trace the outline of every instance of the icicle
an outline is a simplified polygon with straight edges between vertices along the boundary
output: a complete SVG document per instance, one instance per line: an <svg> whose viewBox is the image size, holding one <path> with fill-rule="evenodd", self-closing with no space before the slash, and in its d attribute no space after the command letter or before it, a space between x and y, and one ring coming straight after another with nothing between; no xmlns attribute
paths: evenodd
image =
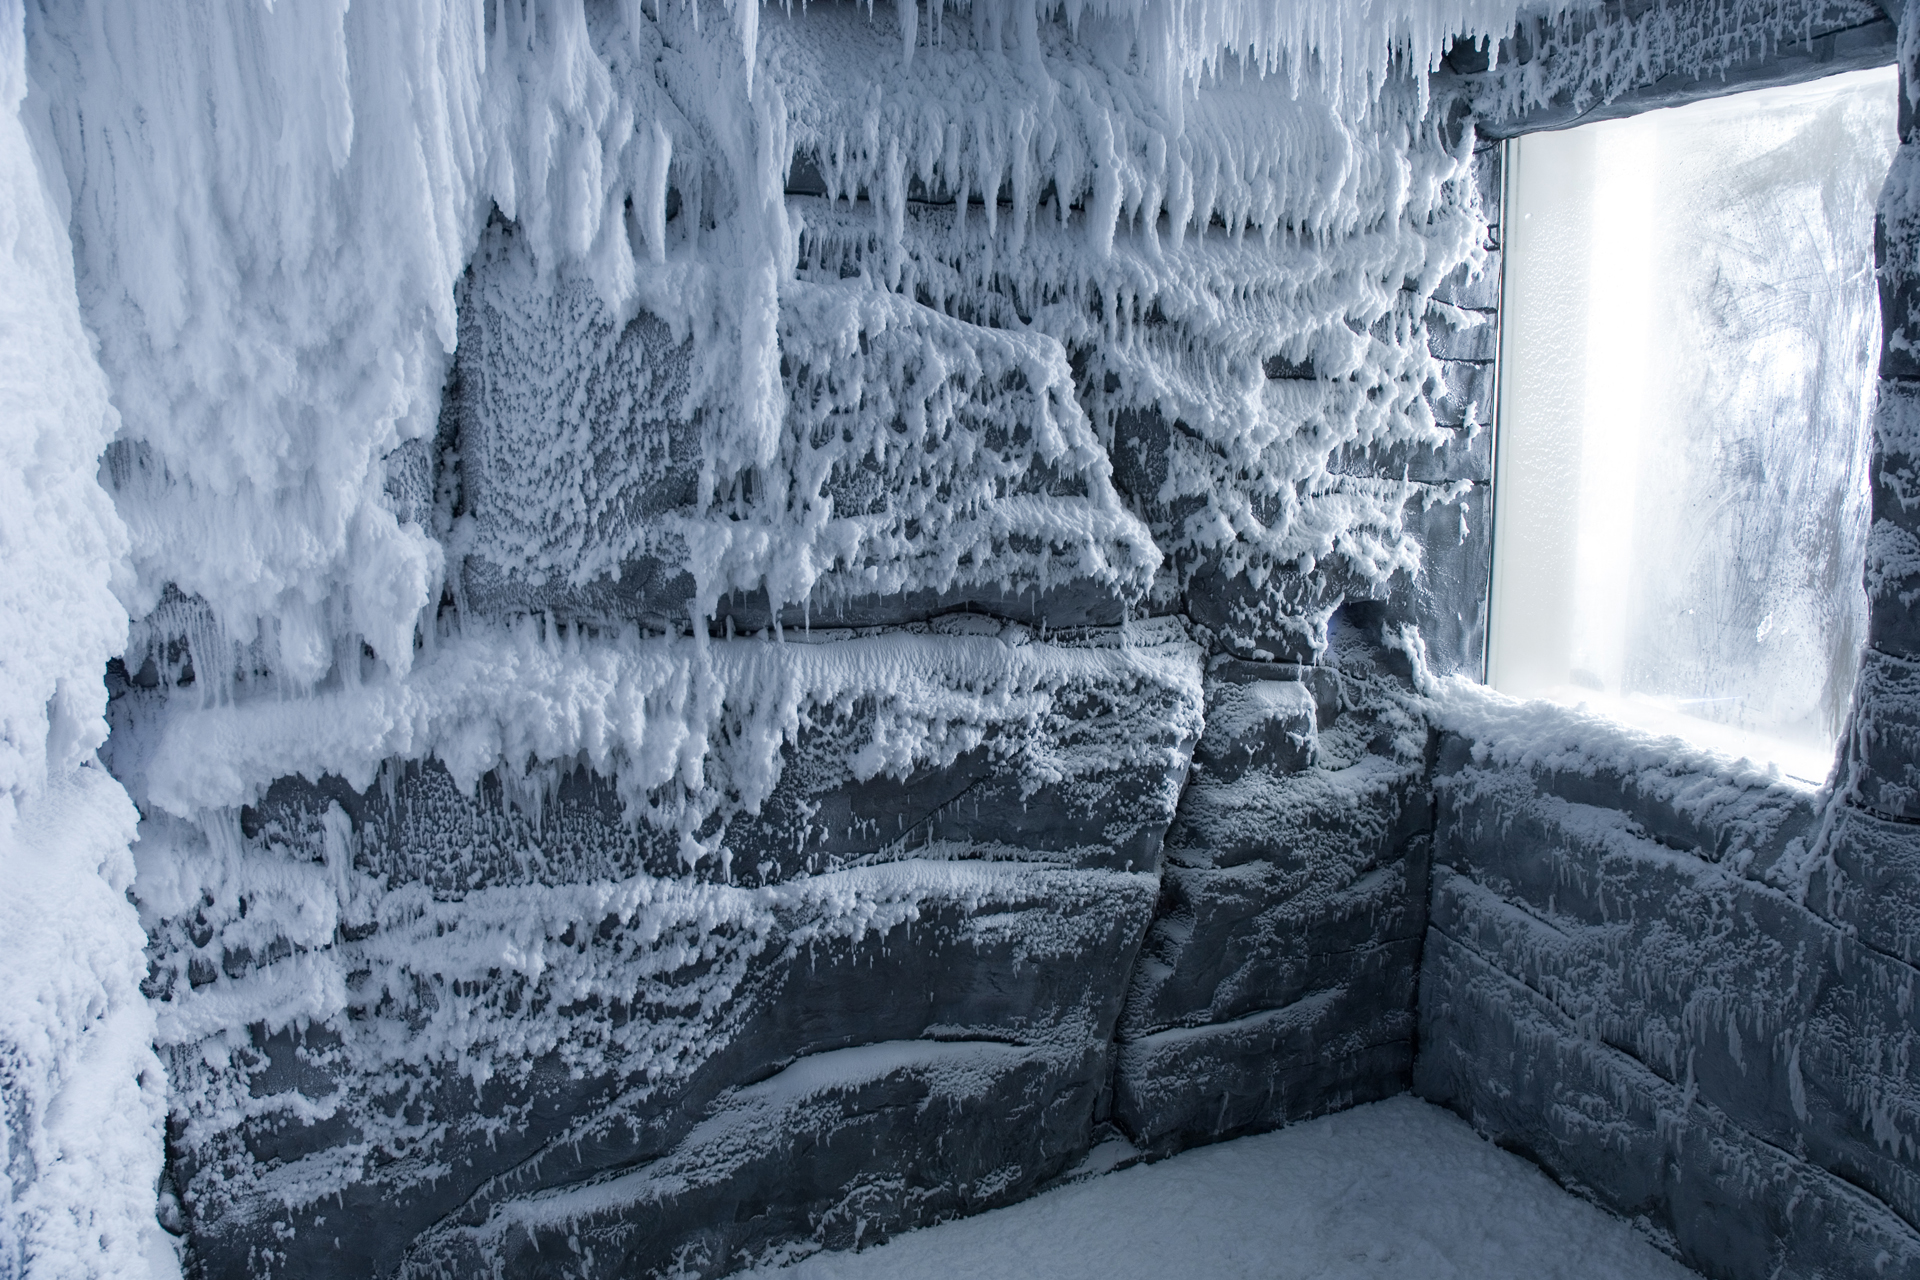
<svg viewBox="0 0 1920 1280"><path fill-rule="evenodd" d="M734 17L739 33L743 55L746 95L749 101L753 100L757 52L760 0L732 0Z"/></svg>
<svg viewBox="0 0 1920 1280"><path fill-rule="evenodd" d="M884 224L884 243L886 255L886 280L889 288L897 288L906 254L904 238L906 195L905 167L896 138L888 139L880 205Z"/></svg>
<svg viewBox="0 0 1920 1280"><path fill-rule="evenodd" d="M911 66L917 40L918 14L918 0L897 0L897 9L902 38L902 58L904 66ZM941 0L930 0L937 5Z"/></svg>
<svg viewBox="0 0 1920 1280"><path fill-rule="evenodd" d="M673 144L672 137L657 118L651 123L650 137L644 152L641 185L636 204L650 259L656 264L664 264L666 257L666 211Z"/></svg>

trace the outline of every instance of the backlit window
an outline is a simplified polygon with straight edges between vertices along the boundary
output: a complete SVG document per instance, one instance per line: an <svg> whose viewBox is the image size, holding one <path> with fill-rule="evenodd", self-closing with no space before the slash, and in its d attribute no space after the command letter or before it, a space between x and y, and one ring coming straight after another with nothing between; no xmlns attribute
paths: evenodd
<svg viewBox="0 0 1920 1280"><path fill-rule="evenodd" d="M1891 67L1523 138L1509 145L1489 681L1505 693L1575 703L1814 781L1825 777L1850 693L1867 618L1861 578L1867 522L1866 464L1879 319L1872 258L1873 207L1895 150L1896 77Z"/></svg>

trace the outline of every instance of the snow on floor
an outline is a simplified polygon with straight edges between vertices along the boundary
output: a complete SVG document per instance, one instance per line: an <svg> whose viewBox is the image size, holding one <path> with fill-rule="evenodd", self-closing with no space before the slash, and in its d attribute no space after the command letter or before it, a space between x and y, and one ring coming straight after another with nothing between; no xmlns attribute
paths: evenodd
<svg viewBox="0 0 1920 1280"><path fill-rule="evenodd" d="M862 1253L820 1253L780 1273L800 1280L1009 1280L1162 1280L1174 1277L1315 1280L1471 1277L1475 1280L1657 1280L1697 1276L1657 1250L1627 1223L1559 1189L1534 1166L1480 1138L1452 1113L1403 1095L1268 1134L1227 1142L1076 1183L1008 1208L910 1233Z"/></svg>

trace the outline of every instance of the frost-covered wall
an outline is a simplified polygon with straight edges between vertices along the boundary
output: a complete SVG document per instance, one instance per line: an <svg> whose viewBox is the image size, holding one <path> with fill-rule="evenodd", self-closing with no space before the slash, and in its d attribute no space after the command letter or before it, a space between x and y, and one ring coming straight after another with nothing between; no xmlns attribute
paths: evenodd
<svg viewBox="0 0 1920 1280"><path fill-rule="evenodd" d="M1916 905L1920 900L1920 833L1910 801L1912 608L1907 455L1912 264L1903 227L1913 220L1911 104L1902 101L1902 145L1878 206L1883 323L1872 485L1875 524L1865 569L1871 621L1847 734L1829 787L1813 795L1669 741L1650 741L1578 712L1519 706L1461 687L1439 701L1432 911L1422 960L1416 1090L1455 1107L1498 1141L1531 1154L1562 1180L1645 1224L1705 1274L1732 1277L1910 1274L1920 1269L1920 1074L1915 1067ZM1748 84L1775 83L1893 57L1892 23L1874 4L1791 7L1693 4L1604 11L1557 27L1524 26L1504 70L1458 66L1457 83L1494 134L1671 103ZM1911 54L1920 14L1910 6L1900 16L1903 95L1915 82Z"/></svg>
<svg viewBox="0 0 1920 1280"><path fill-rule="evenodd" d="M1496 714L1431 682L1480 667L1489 530L1499 162L1481 137L1667 85L1843 64L1892 28L1862 6L1582 6L1562 27L1525 26L1490 71L1473 36L1513 31L1512 4L932 3L807 5L197 3L161 7L43 2L11 18L24 255L17 383L37 467L8 463L5 692L16 844L46 851L47 900L0 940L60 990L5 1009L10 1267L137 1274L129 1249L202 1275L715 1274L1006 1202L1059 1178L1396 1092L1415 1080L1510 1137L1568 1112L1530 1065L1610 1023L1607 1001L1828 947L1812 984L1839 1005L1726 1014L1801 1128L1677 1128L1651 1105L1538 1155L1616 1203L1657 1216L1737 1162L1802 1207L1845 1181L1885 1202L1821 1220L1908 1258L1905 1024L1907 905L1899 397L1884 395L1874 636L1841 803L1824 811L1695 759L1640 759L1617 796L1581 792L1602 817L1553 827L1556 782ZM1811 933L1763 923L1731 964L1632 969L1647 940L1604 920L1556 952L1572 977L1547 981L1459 923L1477 905L1508 925L1534 918L1506 859L1546 859L1549 915L1578 868L1619 872L1646 933L1777 908ZM1733 1005L1682 1001L1681 1012L1628 1010L1642 1064L1690 1105L1705 1094L1676 1047ZM1718 1158L1636 1200L1593 1172L1618 1138L1639 1158L1691 1133ZM1764 1199L1691 1255L1738 1275L1779 1236ZM1848 1075L1807 1029L1843 1024L1880 1037L1881 1067ZM1654 854L1632 820L1730 857ZM1766 1143L1818 1132L1833 1145L1766 1166ZM140 1123L79 1123L69 1095ZM1899 197L1889 197L1888 261L1904 262ZM1522 1017L1542 987L1587 1002ZM1627 1108L1639 1097L1612 1075L1590 1096ZM113 655L101 771L98 672Z"/></svg>
<svg viewBox="0 0 1920 1280"><path fill-rule="evenodd" d="M71 282L117 415L73 446L81 484L123 537L88 566L133 620L80 655L89 682L113 652L107 767L140 809L133 896L147 943L141 1006L167 1070L162 1219L198 1275L716 1272L1016 1199L1101 1152L1161 1152L1405 1088L1426 896L1432 735L1409 701L1413 672L1478 667L1488 484L1487 168L1425 76L1456 34L1507 30L1511 4L1327 7L1190 3L844 5L207 3L161 8L42 3L25 13L25 124L72 251ZM57 964L83 943L34 943Z"/></svg>

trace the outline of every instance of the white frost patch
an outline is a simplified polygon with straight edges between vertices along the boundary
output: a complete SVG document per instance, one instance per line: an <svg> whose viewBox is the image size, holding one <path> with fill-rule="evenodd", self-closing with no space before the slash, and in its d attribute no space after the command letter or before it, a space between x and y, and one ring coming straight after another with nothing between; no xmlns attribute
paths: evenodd
<svg viewBox="0 0 1920 1280"><path fill-rule="evenodd" d="M1430 703L1434 723L1472 741L1474 765L1506 769L1558 771L1589 776L1608 771L1702 827L1731 831L1742 845L1761 847L1788 817L1822 795L1809 784L1687 742L1631 726L1590 711L1540 700L1520 702L1456 676L1438 683Z"/></svg>
<svg viewBox="0 0 1920 1280"><path fill-rule="evenodd" d="M0 1272L31 1277L131 1277L146 1274L150 1245L164 1261L172 1252L155 1220L155 1191L161 1171L166 1078L153 1047L155 1016L138 989L145 972L144 935L125 895L135 872L128 851L136 816L122 789L97 767L75 770L22 807L13 831L0 836L0 973L0 1111Z"/></svg>
<svg viewBox="0 0 1920 1280"><path fill-rule="evenodd" d="M340 775L358 790L370 786L382 761L437 756L464 789L496 766L585 759L599 772L614 775L636 809L687 833L683 853L692 863L712 852L693 842L699 820L723 803L754 814L780 777L780 744L793 742L804 726L873 706L870 732L848 761L854 778L904 777L920 766L945 767L1001 729L1036 727L1054 713L1056 694L1089 682L1158 687L1176 692L1186 709L1188 737L1199 736L1201 699L1199 653L1175 622L1148 621L1114 636L1064 644L1028 643L1024 628L1009 628L1007 638L899 633L815 644L746 640L705 644L672 637L584 636L530 621L447 640L403 678L385 674L367 684L294 700L263 699L170 713L145 769L144 799L179 816L251 803L275 777ZM1112 766L1156 764L1141 757L1143 744L1118 737L1104 747ZM1067 776L1063 764L1034 754L1025 775L1035 788ZM690 800L661 813L646 794L675 783ZM724 715L730 731L723 746L712 732ZM1099 763L1077 758L1075 773Z"/></svg>
<svg viewBox="0 0 1920 1280"><path fill-rule="evenodd" d="M26 91L20 6L0 3L0 838L4 838L16 804L37 794L46 779L78 767L106 738L102 668L126 641L126 615L110 588L127 549L126 533L95 477L99 457L119 423L75 301L72 259L59 202L65 189L57 171L43 176L17 110Z"/></svg>
<svg viewBox="0 0 1920 1280"><path fill-rule="evenodd" d="M731 494L782 480L778 446L787 403L778 331L802 229L782 195L796 146L830 142L836 187L870 189L884 237L896 243L912 175L937 177L939 190L997 194L1004 176L1024 225L1046 191L1087 210L1082 244L1100 260L1126 225L1205 229L1211 216L1317 242L1432 203L1434 168L1408 173L1398 148L1416 150L1422 77L1459 33L1504 33L1518 6L1511 0L1301 6L1287 3L985 0L863 15L879 50L849 73L848 42L797 51L787 31L830 19L830 5L761 31L759 4L733 1L703 25L696 4L527 6L289 3L232 9L204 1L152 8L76 3L32 7L33 112L65 165L84 302L126 422L111 470L132 543L139 613L154 607L168 582L201 599L235 642L259 641L296 688L326 673L335 641L362 636L390 666L408 665L416 623L437 604L444 570L440 543L384 489L385 458L432 435L456 330L455 287L494 206L526 232L543 270L578 267L615 314L670 297L670 319L711 373L699 471L700 501L724 518ZM1385 151L1318 117L1369 118L1383 83L1408 68L1415 110L1378 122ZM1248 85L1270 100L1316 102L1287 132L1228 126ZM728 584L702 581L705 602ZM853 112L820 110L837 95Z"/></svg>
<svg viewBox="0 0 1920 1280"><path fill-rule="evenodd" d="M140 995L145 941L126 894L134 875L128 848L137 818L124 790L91 761L104 736L102 668L126 640L126 615L113 593L127 538L95 476L100 453L118 423L78 310L58 173L41 169L18 110L26 90L22 9L16 0L0 0L0 885L0 1222L0 1274L33 1278L128 1277L178 1270L178 1262L154 1218L166 1083L153 1049L153 1015Z"/></svg>
<svg viewBox="0 0 1920 1280"><path fill-rule="evenodd" d="M860 1254L820 1253L778 1273L804 1280L995 1280L1012 1275L1052 1280L1156 1280L1177 1275L1215 1280L1425 1280L1468 1275L1479 1280L1685 1280L1696 1274L1657 1251L1627 1223L1558 1189L1535 1167L1479 1138L1462 1121L1429 1104L1403 1097L1076 1183L1018 1205L911 1233Z"/></svg>

